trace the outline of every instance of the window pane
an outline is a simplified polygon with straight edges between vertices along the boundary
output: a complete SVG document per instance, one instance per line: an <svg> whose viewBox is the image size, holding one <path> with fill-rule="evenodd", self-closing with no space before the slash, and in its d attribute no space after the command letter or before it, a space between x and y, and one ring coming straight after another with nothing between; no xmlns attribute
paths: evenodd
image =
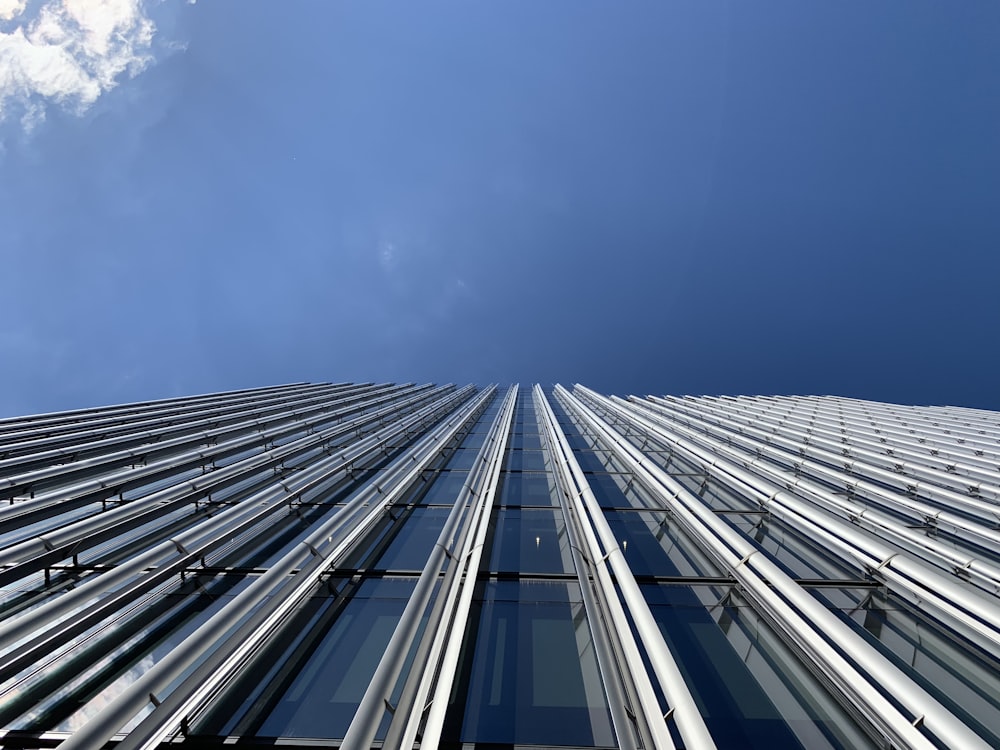
<svg viewBox="0 0 1000 750"><path fill-rule="evenodd" d="M399 526L387 548L375 564L377 568L385 570L422 570L443 528L451 509L440 507L417 507L397 522Z"/></svg>
<svg viewBox="0 0 1000 750"><path fill-rule="evenodd" d="M852 748L873 747L870 741L835 701L734 590L704 586L659 585L641 587L654 616L719 748Z"/></svg>
<svg viewBox="0 0 1000 750"><path fill-rule="evenodd" d="M298 664L292 681L272 705L257 734L264 736L339 738L344 736L395 628L414 585L414 580L396 579L375 579L364 582L326 631L322 633L308 657ZM331 600L325 607L336 607L336 600Z"/></svg>
<svg viewBox="0 0 1000 750"><path fill-rule="evenodd" d="M461 700L452 706L449 726L451 733L464 712L459 741L574 746L614 746L613 731L589 631L582 610L578 585L574 582L493 582L487 584L484 600L479 604L478 631L471 667L468 694L460 690Z"/></svg>
<svg viewBox="0 0 1000 750"><path fill-rule="evenodd" d="M561 511L541 509L526 509L522 510L501 508L497 512L490 566L491 570L509 572L532 573L569 573L574 570L568 544L568 539Z"/></svg>
<svg viewBox="0 0 1000 750"><path fill-rule="evenodd" d="M558 499L554 496L555 488L554 483L550 476L544 473L514 473L506 472L501 475L500 501L502 505L541 506L553 506L558 504Z"/></svg>
<svg viewBox="0 0 1000 750"><path fill-rule="evenodd" d="M542 471L546 470L545 459L545 455L543 451L537 450L511 450L508 455L505 468L514 471Z"/></svg>
<svg viewBox="0 0 1000 750"><path fill-rule="evenodd" d="M456 501L463 486L468 480L468 473L464 471L442 471L425 474L426 480L430 483L425 492L420 498L419 503L426 505L453 505Z"/></svg>
<svg viewBox="0 0 1000 750"><path fill-rule="evenodd" d="M707 558L698 545L692 542L666 511L653 512L641 511L610 511L605 511L605 516L633 573L639 575L675 576L721 575L721 570Z"/></svg>

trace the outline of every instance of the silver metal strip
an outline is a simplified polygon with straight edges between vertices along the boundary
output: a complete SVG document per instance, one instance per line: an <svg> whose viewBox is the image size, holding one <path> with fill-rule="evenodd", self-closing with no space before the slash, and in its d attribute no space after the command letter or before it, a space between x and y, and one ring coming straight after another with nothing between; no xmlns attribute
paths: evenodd
<svg viewBox="0 0 1000 750"><path fill-rule="evenodd" d="M973 448L966 443L954 439L947 445L923 432L917 437L915 432L892 428L889 416L876 410L863 416L843 410L829 410L800 399L791 399L784 401L741 398L734 405L743 413L757 416L780 429L784 424L790 424L810 434L816 433L833 440L862 445L877 452L889 455L906 455L927 466L952 473L961 473L967 465L969 470L991 475L983 479L995 482L1000 479L999 460L995 453Z"/></svg>
<svg viewBox="0 0 1000 750"><path fill-rule="evenodd" d="M751 423L734 419L729 414L720 415L716 409L706 408L702 410L686 406L683 410L703 419L706 413L711 415L717 427L737 440L745 436L752 437L766 444L784 449L786 457L797 462L807 459L812 459L838 468L838 476L851 475L850 480L859 482L866 480L888 486L896 493L911 496L919 496L946 512L957 509L968 515L978 518L983 526L993 529L1000 521L1000 504L980 499L911 477L901 473L887 470L818 446L797 443L792 439L778 436L756 427Z"/></svg>
<svg viewBox="0 0 1000 750"><path fill-rule="evenodd" d="M261 648L330 566L342 557L381 514L407 490L450 438L457 433L491 394L485 392L453 414L454 408L465 402L471 391L470 385L438 403L428 416L438 422L442 410L453 415L428 432L419 421L408 420L421 436L415 448L394 461L381 477L368 484L347 503L343 510L324 523L174 649L61 746L61 750L85 750L102 745L142 708L153 702L155 709L117 746L123 750L157 747L161 741L178 729L180 722L221 689L242 664ZM197 668L166 696L155 695L197 663ZM250 619L227 637L223 637L236 623L249 615ZM301 568L295 576L288 575L296 567Z"/></svg>
<svg viewBox="0 0 1000 750"><path fill-rule="evenodd" d="M458 584L457 598L440 629L440 642L445 644L444 653L437 657L436 679L433 683L433 695L428 699L424 689L415 700L415 705L427 705L426 718L420 738L421 747L436 748L439 742L456 674L470 614L472 602L496 493L510 431L508 426L501 435L498 450L499 458L492 466L485 485L490 489L479 498L472 521L474 531L467 536L460 555L461 566L456 577ZM399 744L403 749L412 747L419 731L420 717L414 712L408 721ZM516 402L518 385L510 388L504 407L504 425L512 424Z"/></svg>
<svg viewBox="0 0 1000 750"><path fill-rule="evenodd" d="M648 694L640 697L637 686L629 679L624 648L617 636L616 626L608 609L606 597L595 562L587 553L587 541L584 537L583 525L570 501L573 491L572 487L565 484L560 473L553 472L558 490L558 497L568 536L570 551L582 596L587 625L591 635L598 667L602 679L618 745L623 750L630 750L644 746L672 746L668 733L664 739L662 730L654 737L654 729L665 729L665 724L651 726L640 718L648 714ZM558 461L558 446L544 419L539 421L543 449L553 465ZM539 410L536 402L536 415Z"/></svg>
<svg viewBox="0 0 1000 750"><path fill-rule="evenodd" d="M653 413L640 411L635 405L612 397L611 402L621 410L628 410L643 427L686 456L703 463L711 474L739 492L750 495L775 516L821 544L848 564L860 568L862 573L880 581L919 608L931 606L941 620L990 653L1000 652L1000 604L961 585L955 577L947 577L845 521L826 512L826 508L838 505L840 501L819 485L806 485L791 474L747 459L748 465L765 473L777 481L762 477L731 461L733 452L719 441L696 434ZM820 500L821 507L812 506L785 488L800 488L807 486L811 494Z"/></svg>
<svg viewBox="0 0 1000 750"><path fill-rule="evenodd" d="M204 555L286 507L289 501L304 494L323 492L345 467L368 458L377 458L385 444L410 428L437 419L442 409L447 409L455 398L461 398L464 391L425 407L397 423L392 423L293 477L276 483L264 491L137 555L111 570L95 576L80 586L47 601L40 607L17 617L0 622L0 675L10 676L21 665L29 664L66 639L68 631L79 631L104 619L127 601L131 601L200 559ZM73 619L71 626L53 627L71 615ZM364 421L379 420L379 414L388 414L391 406ZM95 601L94 597L113 589L115 594ZM343 429L349 433L358 426L349 422Z"/></svg>
<svg viewBox="0 0 1000 750"><path fill-rule="evenodd" d="M150 466L121 471L122 468L146 463L155 456L158 465L171 466L162 462L181 461L187 456L197 456L203 445L213 443L221 437L256 436L268 425L277 426L284 420L293 420L297 410L287 408L278 414L262 420L265 409L246 411L241 421L222 427L216 426L213 418L209 417L188 424L182 434L168 439L161 439L166 428L146 431L146 442L137 447L112 451L81 459L74 458L72 452L61 449L51 452L44 467L9 475L0 480L0 491L9 497L12 493L32 491L37 484L59 482L73 486L90 477L113 487L113 478L104 472L115 468L126 476L144 477L154 473ZM15 512L22 502L13 508L0 508L6 517ZM362 393L344 399L348 402L365 398ZM325 409L321 402L315 409L320 415ZM11 462L18 463L22 459L14 457Z"/></svg>
<svg viewBox="0 0 1000 750"><path fill-rule="evenodd" d="M463 629L456 631L453 627L463 585L474 586L478 567L469 568L471 548L480 522L489 517L494 500L517 397L517 386L513 384L509 389L477 457L476 468L457 499L456 506L470 506L465 510L461 531L446 541L444 532L439 540L449 559L409 669L405 679L383 743L384 748L401 747L412 748L417 740L418 728L427 707L428 696L438 674L442 652L446 643L456 641L460 644L465 634ZM425 736L421 736L420 745L432 747Z"/></svg>
<svg viewBox="0 0 1000 750"><path fill-rule="evenodd" d="M141 419L127 421L113 418L76 424L77 429L53 433L49 430L41 430L42 436L0 443L0 468L7 470L11 467L43 462L49 459L60 461L93 451L99 453L109 446L126 444L131 441L149 441L151 436L159 436L193 431L191 425L204 419L217 426L240 421L241 415L253 412L263 414L284 411L292 404L321 403L347 394L367 391L372 389L337 386L269 395L251 401L223 402L216 404L200 404L166 414L142 415ZM55 449L71 447L69 451Z"/></svg>
<svg viewBox="0 0 1000 750"><path fill-rule="evenodd" d="M784 438L789 438L803 444L814 445L885 470L901 474L907 474L955 491L960 491L971 485L977 486L976 494L997 499L1000 495L1000 487L996 487L1000 478L998 472L963 461L937 462L932 455L926 455L904 447L898 447L887 452L881 444L865 440L847 431L833 430L821 420L816 420L811 429L790 420L780 420L766 410L751 407L745 404L742 409L725 409L730 413ZM934 464L943 463L945 468Z"/></svg>
<svg viewBox="0 0 1000 750"><path fill-rule="evenodd" d="M714 748L715 744L674 659L658 628L619 546L541 388L536 385L534 395L540 417L539 422L547 437L554 466L566 491L566 503L580 524L594 578L613 627L613 633L624 658L622 678L631 683L636 699L636 721L644 723L643 746L671 749L675 746L632 633L630 621L634 624L669 707L666 716L675 722L685 748ZM614 574L629 614L622 608L608 566Z"/></svg>
<svg viewBox="0 0 1000 750"><path fill-rule="evenodd" d="M347 406L342 401L335 404L341 407L324 415L321 419L310 419L294 427L284 426L218 444L215 451L198 452L192 460L213 462L222 456L241 451L247 446L271 441L280 436L306 430L310 434L191 479L183 479L177 483L143 496L142 504L130 502L38 534L0 550L0 584L4 584L87 549L118 529L125 529L164 514L199 497L223 487L248 473L279 465L316 450L327 450L344 435L366 424L374 424L381 418L376 415L365 417L369 410L388 405L401 415L424 398L396 400L405 393L394 393ZM36 507L54 510L56 517L62 512L83 503L92 502L90 491L75 488L39 497L27 508L32 512ZM358 411L362 415L346 427L342 420ZM170 462L169 468L181 472L182 464ZM335 422L333 426L316 430L328 422ZM22 512L14 517L23 520L28 515ZM106 487L98 487L98 494L104 494Z"/></svg>
<svg viewBox="0 0 1000 750"><path fill-rule="evenodd" d="M892 490L882 484L851 473L853 463L839 464L836 457L807 446L796 449L790 444L779 447L768 441L767 433L759 433L753 426L736 423L689 408L679 409L676 404L669 405L656 398L651 401L672 419L729 444L739 446L778 463L791 464L799 474L844 487L845 491L888 511L912 515L915 524L945 531L959 544L966 543L969 550L984 545L992 549L1000 548L1000 532L995 527L988 505L976 505L987 510L977 514L980 520L975 520L967 507L964 514L950 512L952 507L938 496L935 489L903 477L897 477L898 482L906 485L906 490Z"/></svg>
<svg viewBox="0 0 1000 750"><path fill-rule="evenodd" d="M328 384L297 383L293 384L249 389L158 400L53 412L0 419L0 431L4 434L12 427L16 428L28 424L57 424L78 422L81 418L86 419L88 415L132 414L166 405L176 405L232 399L243 397L249 399L272 392L298 390L324 386Z"/></svg>
<svg viewBox="0 0 1000 750"><path fill-rule="evenodd" d="M885 741L899 747L930 748L935 746L924 732L941 742L985 750L989 745L818 602L695 497L639 451L618 431L610 427L577 397L557 385L557 392L570 410L598 434L603 436L611 452L660 498L689 533L727 569L756 608L821 677L831 685L847 707ZM906 711L906 716L881 691L888 690ZM598 396L591 391L580 389L590 397Z"/></svg>

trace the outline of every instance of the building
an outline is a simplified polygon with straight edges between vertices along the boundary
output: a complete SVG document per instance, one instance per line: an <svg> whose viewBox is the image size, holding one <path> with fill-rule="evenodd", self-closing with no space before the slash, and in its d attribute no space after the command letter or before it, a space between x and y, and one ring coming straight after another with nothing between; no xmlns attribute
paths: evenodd
<svg viewBox="0 0 1000 750"><path fill-rule="evenodd" d="M609 398L586 388L296 384L278 387L0 420L0 740L6 748L325 747L825 748L1000 747L1000 414L960 408L895 406L833 397Z"/></svg>

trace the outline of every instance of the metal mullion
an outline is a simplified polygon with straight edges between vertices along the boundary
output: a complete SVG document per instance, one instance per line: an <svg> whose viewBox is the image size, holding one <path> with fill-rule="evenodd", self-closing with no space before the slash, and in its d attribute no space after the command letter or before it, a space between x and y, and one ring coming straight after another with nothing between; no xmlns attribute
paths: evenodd
<svg viewBox="0 0 1000 750"><path fill-rule="evenodd" d="M876 502L893 509L905 508L922 514L924 518L935 519L947 517L956 522L959 527L978 533L975 521L948 513L944 508L952 505L934 505L934 501L941 502L941 497L934 494L935 488L914 482L910 491L891 490L868 481L864 475L850 473L851 466L821 450L809 448L803 452L789 445L777 447L767 432L760 432L749 426L725 421L709 413L679 409L674 405L668 406L656 400L656 410L704 433L713 435L728 443L742 445L774 460L794 464L797 471L803 471L843 485L851 492L860 493ZM977 504L986 512L972 513L982 519L991 518L993 508L984 504ZM967 498L961 496L959 504L969 513ZM923 501L916 498L918 488L925 492ZM985 535L990 536L989 528L978 527ZM826 461L814 460L817 455ZM843 470L835 467L845 465Z"/></svg>
<svg viewBox="0 0 1000 750"><path fill-rule="evenodd" d="M645 429L655 431L683 453L707 464L718 479L738 491L751 492L762 506L801 534L811 536L843 561L861 568L863 572L882 582L898 595L916 605L929 605L937 609L938 619L990 653L1000 650L1000 607L985 597L960 587L954 579L950 579L838 517L811 506L784 488L798 487L794 477L775 470L779 484L759 476L730 461L726 447L717 441L704 440L705 448L698 444L698 439L685 437L681 426L670 425L664 420L631 411ZM814 491L826 506L836 504L836 499L817 487ZM635 405L613 397L612 401L618 408L636 410Z"/></svg>
<svg viewBox="0 0 1000 750"><path fill-rule="evenodd" d="M0 480L1 490L7 493L26 490L39 483L50 482L79 475L98 475L104 470L128 465L138 459L148 460L150 456L167 453L163 460L183 455L185 446L200 445L207 440L216 440L221 436L253 436L261 434L261 428L267 424L281 425L288 422L281 434L293 430L296 414L294 410L285 409L262 421L256 411L251 410L240 415L240 421L225 426L211 427L215 420L205 419L187 424L181 434L166 440L160 440L156 430L147 431L148 442L135 449L113 451L82 460L76 460L8 476ZM364 402L365 394L338 399L334 403L345 406L360 400ZM65 451L59 450L49 457L57 460L65 457ZM316 408L322 414L326 410L321 406ZM396 393L395 389L389 388L389 393ZM38 457L32 457L32 462L36 461ZM10 461L18 462L17 458Z"/></svg>
<svg viewBox="0 0 1000 750"><path fill-rule="evenodd" d="M887 417L881 415L824 411L817 410L811 414L815 420L832 432L839 428L844 435L863 437L867 442L888 447L910 450L921 456L951 458L957 461L964 460L996 473L999 456L994 452L989 453L991 460L986 460L985 452L965 443L959 443L953 439L949 442L929 438L930 432L918 434L914 431L895 426ZM783 419L800 423L809 418L796 410L795 402L781 404ZM881 421L873 422L877 415Z"/></svg>
<svg viewBox="0 0 1000 750"><path fill-rule="evenodd" d="M795 408L794 403L770 407L748 402L739 411L774 425L777 432L787 425L794 425L811 435L815 434L841 444L863 447L888 456L908 456L927 467L942 470L941 466L953 465L965 472L947 472L980 477L985 481L995 482L1000 476L995 463L974 455L972 451L957 452L953 449L964 446L948 446L949 450L943 450L939 442L930 442L922 435L919 441L908 434L903 434L887 429L883 422L873 428L870 418L848 418L841 414L821 413L814 412L805 414Z"/></svg>
<svg viewBox="0 0 1000 750"><path fill-rule="evenodd" d="M869 506L857 504L846 498L839 497L801 472L794 474L758 457L748 448L734 443L726 444L708 435L672 422L669 429L705 446L713 457L726 456L788 488L802 491L822 507L854 525L871 527L893 538L900 547L931 561L963 580L975 578L979 585L984 585L994 593L1000 592L1000 567L985 560L978 559L970 552L964 553L923 533L903 525L896 519ZM923 513L927 512L927 506L923 506ZM710 460L706 454L702 460Z"/></svg>
<svg viewBox="0 0 1000 750"><path fill-rule="evenodd" d="M890 490L853 475L846 475L827 465L799 455L794 455L755 440L725 432L721 427L714 426L709 430L705 426L695 428L702 434L713 435L729 444L738 446L757 455L768 457L772 461L793 461L798 474L819 480L845 485L851 493L879 507L898 513L903 512L914 514L925 523L937 529L949 529L954 538L965 545L986 546L992 549L1000 548L1000 531L963 516L957 515L918 498ZM976 574L976 563L969 567L970 574Z"/></svg>
<svg viewBox="0 0 1000 750"><path fill-rule="evenodd" d="M661 736L654 738L651 726L645 721L647 713L639 698L634 683L626 682L625 658L621 643L616 640L613 626L594 563L586 552L580 520L568 502L573 490L566 485L562 474L554 471L560 506L564 519L578 584L582 595L586 622L594 647L594 651L618 745L623 750L635 750L640 747L673 748L672 740ZM557 447L550 442L551 437L547 429L542 435L543 446L553 463L557 462L556 454Z"/></svg>
<svg viewBox="0 0 1000 750"><path fill-rule="evenodd" d="M102 592L158 563L167 556L177 552L187 556L189 547L198 552L196 558L209 552L283 507L294 497L324 482L363 457L378 453L387 440L436 410L432 404L399 423L393 423L336 455L315 465L301 476L287 482L276 481L253 500L232 507L171 539L165 541L71 591L48 601L41 608L0 623L0 648L10 647L33 631L37 633L32 642L41 642L43 635L37 632L43 623L52 623ZM0 670L6 669L8 653L0 654ZM237 525L235 531L224 527L234 519ZM221 536L217 534L216 529L224 530ZM141 588L139 584L133 584L136 591Z"/></svg>
<svg viewBox="0 0 1000 750"><path fill-rule="evenodd" d="M643 746L674 748L674 743L667 726L667 719L674 719L684 745L690 748L713 748L715 744L676 663L639 589L634 576L611 530L555 416L540 387L535 385L535 397L541 413L540 423L551 451L555 472L563 484L567 503L574 511L581 526L603 602L613 625L611 633L619 641L624 660L622 677L632 682L638 708L645 726ZM629 624L632 620L669 707L667 715L663 715ZM610 566L630 617L623 608L608 570Z"/></svg>
<svg viewBox="0 0 1000 750"><path fill-rule="evenodd" d="M710 423L734 440L752 436L761 444L780 447L789 461L799 463L808 458L834 466L843 466L844 470L839 475L850 474L852 479L867 480L884 483L913 495L921 495L927 500L940 506L939 510L944 511L957 506L964 512L977 517L994 526L1000 518L1000 508L995 504L911 477L867 464L852 457L845 456L813 445L804 445L787 438L755 428L752 424L716 415L707 419L703 411L693 410L697 419ZM682 413L689 415L691 410L681 409Z"/></svg>
<svg viewBox="0 0 1000 750"><path fill-rule="evenodd" d="M463 568L460 573L458 598L450 614L450 618L440 639L446 643L444 653L439 656L433 694L427 702L427 715L420 741L430 747L437 747L454 680L470 614L474 592L480 578L479 570L504 455L509 443L518 386L514 385L508 391L507 400L498 414L504 425L497 451L498 460L492 464L487 483L487 491L481 494L477 508L478 518L474 518L474 533L467 536L463 552ZM411 716L401 746L410 747L419 727L419 716ZM428 694L424 690L416 704L424 703Z"/></svg>
<svg viewBox="0 0 1000 750"><path fill-rule="evenodd" d="M983 485L986 484L993 502L1000 500L1000 489L992 484L970 478L962 482L963 477L944 471L927 467L912 461L901 461L892 456L887 456L865 448L842 443L792 428L785 427L780 431L771 431L781 439L793 440L823 449L832 453L841 452L841 460L846 457L858 463L890 473L901 474L909 474L924 481L957 493L956 484L968 486L974 482L978 493L984 489ZM740 417L730 412L730 417L749 423L756 422L750 417Z"/></svg>
<svg viewBox="0 0 1000 750"><path fill-rule="evenodd" d="M921 452L904 446L887 449L884 444L858 437L849 431L838 431L826 422L811 421L804 425L801 420L783 419L761 409L745 409L750 415L743 418L752 420L756 424L772 425L774 434L790 434L794 436L806 436L810 443L816 442L828 446L838 446L843 450L845 445L853 450L862 451L871 458L881 457L890 464L899 464L898 459L906 457L910 465L955 478L961 478L996 485L1000 475L996 470L970 465L957 460L949 462L928 454L926 450ZM936 463L962 468L962 472L952 472L933 464ZM793 421L797 429L790 429L787 425Z"/></svg>
<svg viewBox="0 0 1000 750"><path fill-rule="evenodd" d="M241 451L262 441L265 445L276 436L300 430L302 426L293 424L276 428L263 434L252 430L242 437L233 439L235 447L227 448L225 443L211 451L193 450L179 456L161 460L140 469L126 469L114 474L60 488L35 498L5 507L0 506L0 530L58 515L63 511L103 499L108 493L122 493L132 488L147 485L158 477L162 478ZM360 421L364 424L384 419L384 413L396 413L429 397L426 385L400 393L395 392L323 415L316 422L320 424L360 411L363 417L371 407L389 404L394 410L372 413L377 415ZM341 422L327 429L333 434L342 434ZM399 401L399 395L407 397L407 393L417 394ZM186 457L187 463L178 463Z"/></svg>
<svg viewBox="0 0 1000 750"><path fill-rule="evenodd" d="M480 449L476 461L454 503L423 568L412 593L347 730L342 743L343 747L368 747L374 738L396 686L407 655L413 647L422 618L427 614L427 621L403 689L399 705L393 709L393 720L390 725L390 732L398 734L413 710L422 712L424 707L412 705L417 684L408 677L422 671L432 639L437 638L437 623L448 596L462 566L460 549L468 537L473 514L469 506L477 496L485 495L486 481L499 458L495 455L504 443L491 438ZM494 418L490 435L494 439L503 427L503 418L510 415L503 411ZM440 575L443 564L447 566L443 581ZM431 606L431 600L440 582L440 589Z"/></svg>
<svg viewBox="0 0 1000 750"><path fill-rule="evenodd" d="M956 742L967 748L987 748L986 743L878 651L798 585L774 563L709 510L692 494L647 459L621 435L601 421L579 398L557 386L567 405L603 435L611 450L634 470L639 478L664 501L695 539L700 541L737 580L749 598L774 627L841 699L844 706L869 727L876 737L903 747L932 748L930 740L917 727L924 728L940 742ZM600 398L592 390L576 387L590 398ZM909 716L891 702L883 691L889 692Z"/></svg>
<svg viewBox="0 0 1000 750"><path fill-rule="evenodd" d="M0 470L12 466L27 466L50 459L79 458L86 453L100 453L113 446L125 446L130 443L141 445L154 436L158 440L170 434L190 432L194 425L210 424L216 429L236 424L252 415L257 417L278 413L295 414L295 409L303 405L338 403L357 393L372 393L373 389L348 389L339 388L310 392L307 397L300 394L286 395L252 403L252 409L242 405L238 407L217 406L178 418L161 418L144 420L104 431L84 429L74 433L22 442L0 445L0 453L5 455L0 461ZM87 438L81 443L81 437Z"/></svg>
<svg viewBox="0 0 1000 750"><path fill-rule="evenodd" d="M35 433L60 434L62 427L71 432L85 430L95 424L126 424L133 418L142 419L149 415L164 415L181 414L216 402L231 404L251 404L263 397L280 396L286 393L298 393L319 388L326 388L327 384L315 384L292 389L278 387L259 394L240 396L221 394L211 394L193 399L179 399L178 404L162 408L142 407L102 407L92 410L93 418L59 418L47 419L52 415L39 415L37 423L30 417L19 417L10 419L10 427L16 427L25 424L30 426L25 430L0 429L0 438L8 437L22 432ZM33 429L30 425L38 426Z"/></svg>
<svg viewBox="0 0 1000 750"><path fill-rule="evenodd" d="M247 473L273 467L302 454L326 447L356 429L356 425L365 421L363 417L348 424L342 423L276 449L252 456L196 479L190 479L143 497L141 502L131 502L108 511L76 521L68 526L44 533L32 539L27 539L0 552L0 565L10 565L13 560L24 560L25 555L45 553L46 559L61 551L78 550L81 543L92 538L96 530L117 523L117 519L123 518L121 528L126 529L145 522L141 520L135 521L133 517L150 518L170 512L177 507L188 503L207 492L216 490L240 481ZM11 579L10 568L0 571L0 585Z"/></svg>
<svg viewBox="0 0 1000 750"><path fill-rule="evenodd" d="M493 394L485 391L471 403L465 404L472 387L468 386L441 401L424 416L438 425L419 440L412 453L401 455L383 475L383 484L373 480L351 500L342 512L319 527L296 547L153 667L63 745L62 750L85 750L105 743L133 715L152 700L157 707L118 745L123 750L157 747L183 720L215 695L243 663L252 656L279 627L329 566L342 557L388 505L399 500L449 439L467 423ZM207 652L209 656L162 700L154 696ZM251 619L221 643L217 641L229 628L228 623L252 612ZM312 556L294 577L288 574L302 555ZM439 409L453 415L442 423ZM365 509L359 520L355 512Z"/></svg>
<svg viewBox="0 0 1000 750"><path fill-rule="evenodd" d="M871 411L843 411L839 408L835 409L820 401L805 401L797 397L789 397L780 404L785 409L802 409L798 404L809 403L812 407L812 414L815 418L828 423L832 420L841 420L848 424L859 424L864 428L871 429L875 421L881 435L887 433L907 442L922 446L932 445L946 447L950 450L969 453L972 459L978 447L988 452L996 460L998 447L996 439L991 441L985 431L969 432L962 431L957 425L926 419L917 413L914 420L920 428L919 432L911 428L884 405L876 402L865 402L871 407ZM925 410L931 407L911 407Z"/></svg>
<svg viewBox="0 0 1000 750"><path fill-rule="evenodd" d="M953 407L903 407L907 409L905 420L893 405L870 401L858 402L864 405L864 409L854 406L844 406L841 397L831 397L833 402L850 413L870 420L872 412L895 423L909 434L916 434L915 430L910 429L911 424L920 427L920 432L939 437L942 441L962 445L981 444L996 451L998 447L995 436L1000 426L996 420L995 413L986 412L994 421L983 422L976 426L971 423L958 421L958 416L949 411L941 412L933 411L939 409L949 409ZM828 412L826 405L820 401L815 400L817 410ZM995 437L991 441L989 433ZM939 416L930 416L935 413Z"/></svg>
<svg viewBox="0 0 1000 750"><path fill-rule="evenodd" d="M250 400L205 402L161 414L155 413L138 415L138 419L125 421L109 418L73 424L71 429L28 439L0 443L0 454L4 454L4 463L21 454L35 454L46 448L52 448L64 445L80 445L81 436L94 443L133 433L144 435L147 428L159 426L180 429L194 419L206 417L244 413L270 407L278 409L284 403L342 394L346 390L341 387L321 387L307 391L281 392Z"/></svg>
<svg viewBox="0 0 1000 750"><path fill-rule="evenodd" d="M259 504L249 505L250 516L242 519L238 527L227 529L223 536L215 536L202 528L192 530L200 533L200 537L169 540L159 547L176 546L178 550L184 551L186 556L158 568L144 581L134 584L91 607L83 616L78 614L71 625L58 630L49 637L33 639L34 646L28 649L24 644L10 657L11 668L31 663L31 659L41 655L47 642L54 638L58 641L82 627L90 627L124 604L132 601L150 588L182 570L191 559L201 558L210 551L256 525L276 507L260 508ZM444 400L425 408L414 418L438 420L440 409L450 409L452 403L464 400L468 389L448 396ZM141 556L140 561L132 560L130 568L143 567L154 559L153 550ZM127 577L121 567L106 574L105 583ZM85 585L74 591L76 598L88 599L94 587ZM367 452L378 451L384 437L378 441L365 440ZM8 636L16 638L18 622L6 628ZM389 434L399 431L400 426L389 426L382 431ZM184 543L199 550L188 555ZM211 536L207 546L199 540ZM31 627L30 616L39 614L36 610L29 614L28 625ZM352 456L349 461L357 460L358 456ZM64 598L62 608L67 609ZM413 418L404 421L412 424ZM217 519L227 515L223 512ZM354 453L363 453L356 449Z"/></svg>
<svg viewBox="0 0 1000 750"><path fill-rule="evenodd" d="M497 489L503 459L509 439L517 397L518 385L512 385L480 449L477 464L481 469L478 479L474 505L468 513L468 520L452 553L454 563L448 567L433 610L424 630L419 649L412 663L382 747L414 747L423 715L439 700L438 713L443 720L455 674L458 653L463 641L483 548L483 543ZM433 726L429 715L430 734L426 729L420 736L420 744L435 748L440 732L440 722ZM434 697L427 701L433 686Z"/></svg>
<svg viewBox="0 0 1000 750"><path fill-rule="evenodd" d="M57 419L72 420L75 415L83 415L118 410L127 412L140 409L155 408L159 405L207 400L221 397L225 398L245 396L249 398L256 394L276 391L308 388L326 384L313 384L306 382L290 384L204 394L130 403L85 408L81 409L50 412L14 417L0 418L0 429L3 425L18 424L40 420L53 420Z"/></svg>

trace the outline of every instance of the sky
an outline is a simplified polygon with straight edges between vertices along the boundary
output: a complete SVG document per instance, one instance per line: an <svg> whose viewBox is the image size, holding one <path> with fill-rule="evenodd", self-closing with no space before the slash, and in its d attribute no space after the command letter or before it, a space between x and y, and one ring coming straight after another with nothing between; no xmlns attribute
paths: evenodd
<svg viewBox="0 0 1000 750"><path fill-rule="evenodd" d="M649 1L343 2L179 0L0 0L0 417L291 382L581 382L603 392L647 394L833 394L905 403L1000 407L1000 3L989 0L955 2Z"/></svg>

